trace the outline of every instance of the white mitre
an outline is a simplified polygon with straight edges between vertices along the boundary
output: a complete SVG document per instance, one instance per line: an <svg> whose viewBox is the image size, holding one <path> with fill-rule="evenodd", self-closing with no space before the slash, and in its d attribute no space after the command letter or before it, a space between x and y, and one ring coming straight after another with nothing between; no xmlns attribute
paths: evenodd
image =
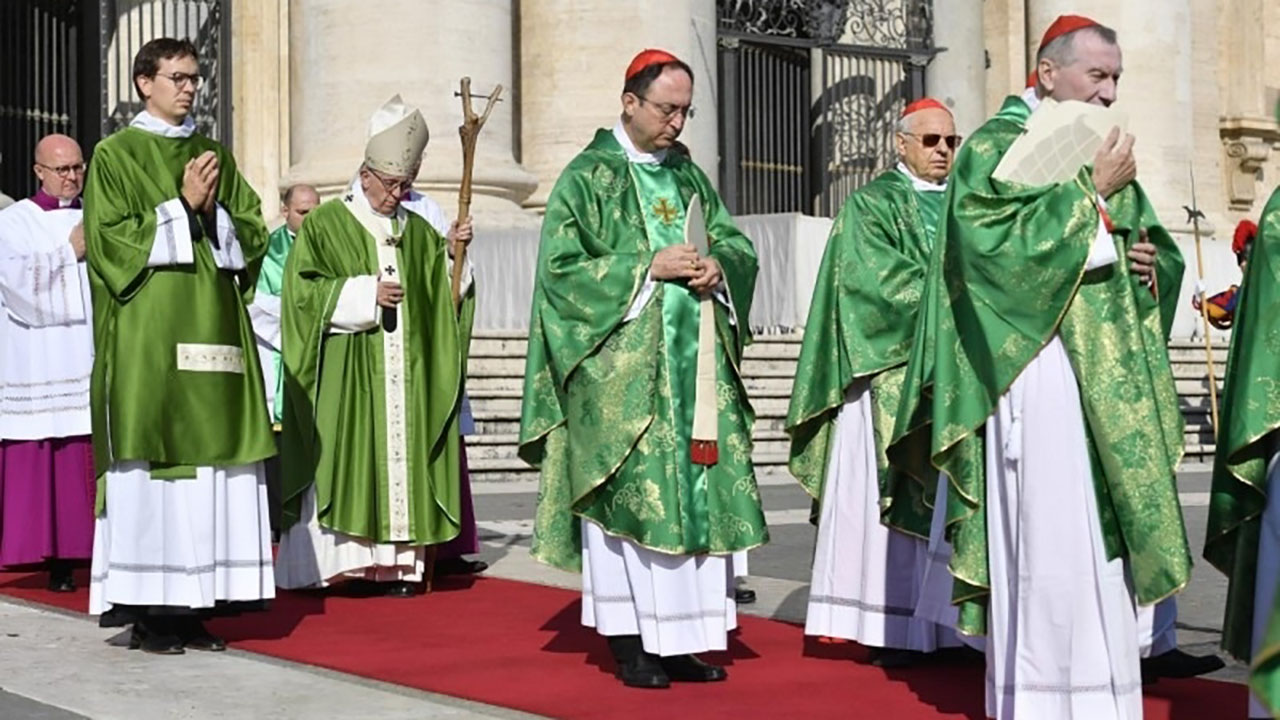
<svg viewBox="0 0 1280 720"><path fill-rule="evenodd" d="M419 110L408 106L397 93L370 117L365 155L365 165L373 170L394 177L409 177L416 174L429 139L429 132L425 119Z"/></svg>

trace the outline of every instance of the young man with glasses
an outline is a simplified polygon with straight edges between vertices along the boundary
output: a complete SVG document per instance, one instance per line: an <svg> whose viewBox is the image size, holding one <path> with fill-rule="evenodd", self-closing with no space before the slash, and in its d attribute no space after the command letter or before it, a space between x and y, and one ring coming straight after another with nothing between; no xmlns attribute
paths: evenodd
<svg viewBox="0 0 1280 720"><path fill-rule="evenodd" d="M624 685L664 689L672 681L706 682L725 679L726 669L703 662L694 654L726 648L726 633L736 626L731 554L763 545L768 538L751 460L751 412L739 368L757 270L753 244L737 229L705 174L685 154L672 151L692 111L693 73L685 63L661 50L645 50L626 69L620 120L611 131L602 129L560 176L547 203L535 284L523 400L519 454L542 472L532 551L539 560L583 575L582 623L607 637ZM703 235L710 241L703 251L685 240ZM711 332L701 333L703 313L713 313ZM703 224L686 230L687 213ZM707 361L699 374L699 350Z"/></svg>
<svg viewBox="0 0 1280 720"><path fill-rule="evenodd" d="M881 492L891 473L884 453L892 431L916 323L918 304L938 226L947 179L958 140L950 110L928 97L910 104L902 111L897 138L899 164L849 196L836 219L819 270L799 358L787 421L791 444L790 470L821 506L805 634L854 641L873 649L873 663L891 668L911 664L922 653L959 644L953 629L914 615L922 590L931 518L921 493L882 511Z"/></svg>
<svg viewBox="0 0 1280 720"><path fill-rule="evenodd" d="M80 195L86 170L79 145L66 135L49 135L36 145L34 171L41 184L36 194L0 212L0 567L45 563L49 570L49 589L56 592L74 592L73 567L92 558L94 483L89 402L93 356L92 309L84 258L85 244Z"/></svg>
<svg viewBox="0 0 1280 720"><path fill-rule="evenodd" d="M345 193L310 212L298 235L286 269L282 299L286 380L282 437L283 527L277 566L277 583L285 588L322 587L346 581L364 585L363 591L410 598L424 577L428 548L456 539L463 523L460 399L474 300L469 260L463 269L462 306L455 311L451 287L451 246L426 220L401 205L418 174L429 132L422 114L395 96L372 116L363 164Z"/></svg>
<svg viewBox="0 0 1280 720"><path fill-rule="evenodd" d="M191 114L200 80L196 49L189 41L164 38L145 43L134 60L133 81L146 107L124 128L96 146L86 192L85 226L94 314L95 356L91 388L95 461L100 493L89 606L105 628L133 624L131 646L162 654L225 649L225 643L204 629L204 618L260 608L274 593L267 495L262 461L275 453L259 361L247 310L268 240L258 197L240 174L228 149L197 133Z"/></svg>

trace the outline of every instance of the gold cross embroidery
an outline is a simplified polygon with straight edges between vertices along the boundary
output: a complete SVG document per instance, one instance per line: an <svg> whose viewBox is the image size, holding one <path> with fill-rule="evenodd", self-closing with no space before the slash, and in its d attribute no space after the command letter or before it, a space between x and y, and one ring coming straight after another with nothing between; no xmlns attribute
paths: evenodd
<svg viewBox="0 0 1280 720"><path fill-rule="evenodd" d="M669 203L666 198L661 198L659 202L653 206L653 210L666 226L672 225L679 213L678 209Z"/></svg>

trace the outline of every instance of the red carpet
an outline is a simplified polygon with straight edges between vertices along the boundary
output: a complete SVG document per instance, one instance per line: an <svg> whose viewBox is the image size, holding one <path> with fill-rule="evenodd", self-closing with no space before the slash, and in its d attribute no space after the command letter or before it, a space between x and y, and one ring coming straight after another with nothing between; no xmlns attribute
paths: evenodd
<svg viewBox="0 0 1280 720"><path fill-rule="evenodd" d="M578 593L518 582L486 578L442 583L434 594L406 600L283 593L268 612L217 621L211 628L241 649L421 689L560 718L621 718L686 717L709 718L789 717L890 718L904 720L932 718L984 718L981 666L937 666L887 672L864 663L865 651L855 645L823 645L804 638L798 626L746 616L727 653L707 658L729 665L729 681L710 685L677 685L665 692L625 689L612 676L613 664L603 640L580 625ZM1245 717L1247 696L1242 685L1203 680L1165 681L1148 689L1144 706L1146 720L1192 720ZM0 573L0 593L82 612L87 606L87 590L61 596L43 590L43 575Z"/></svg>

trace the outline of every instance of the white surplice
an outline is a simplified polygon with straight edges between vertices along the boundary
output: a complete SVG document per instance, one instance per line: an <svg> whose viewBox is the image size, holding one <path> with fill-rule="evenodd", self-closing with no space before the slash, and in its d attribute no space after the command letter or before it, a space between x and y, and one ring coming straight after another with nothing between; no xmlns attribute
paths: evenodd
<svg viewBox="0 0 1280 720"><path fill-rule="evenodd" d="M90 435L89 389L93 358L92 314L86 264L77 258L68 240L73 229L82 219L82 210L69 208L46 211L28 198L0 211L0 440L36 440Z"/></svg>
<svg viewBox="0 0 1280 720"><path fill-rule="evenodd" d="M706 555L688 556L669 555L642 547L630 540L605 534L598 525L582 519L583 555L583 581L582 624L605 636L640 635L645 652L666 656L726 650L727 633L737 627L736 604L733 597L733 564L729 556Z"/></svg>
<svg viewBox="0 0 1280 720"><path fill-rule="evenodd" d="M1055 335L1002 396L986 427L986 515L991 589L987 646L987 715L1002 719L1084 720L1137 719L1143 717L1137 622L1124 559L1107 560L1097 505L1078 384L1062 341Z"/></svg>
<svg viewBox="0 0 1280 720"><path fill-rule="evenodd" d="M105 473L106 508L96 521L90 587L90 613L100 614L115 604L210 608L220 601L255 601L275 596L265 475L261 462L238 466L196 467L194 478L152 479L148 462L126 461L112 464ZM176 197L154 208L157 220L148 267L192 265L193 254L188 219ZM225 210L215 204L219 250L214 253L215 266L224 269L239 269L245 265L239 242ZM189 137L195 130L191 118L175 127L143 111L130 122L132 127L167 137ZM244 372L242 361L188 366L188 372Z"/></svg>
<svg viewBox="0 0 1280 720"><path fill-rule="evenodd" d="M923 584L928 545L924 540L888 528L881 522L877 457L869 382L864 379L854 383L848 390L834 429L822 500L806 620L805 635L847 638L867 646L930 652L940 647L959 645L954 630L915 615Z"/></svg>
<svg viewBox="0 0 1280 720"><path fill-rule="evenodd" d="M211 608L219 601L251 601L275 597L266 485L261 463L226 468L198 467L194 479L152 479L146 462L124 462L113 465L106 475L106 511L96 520L91 576L89 613L102 614L114 604Z"/></svg>

